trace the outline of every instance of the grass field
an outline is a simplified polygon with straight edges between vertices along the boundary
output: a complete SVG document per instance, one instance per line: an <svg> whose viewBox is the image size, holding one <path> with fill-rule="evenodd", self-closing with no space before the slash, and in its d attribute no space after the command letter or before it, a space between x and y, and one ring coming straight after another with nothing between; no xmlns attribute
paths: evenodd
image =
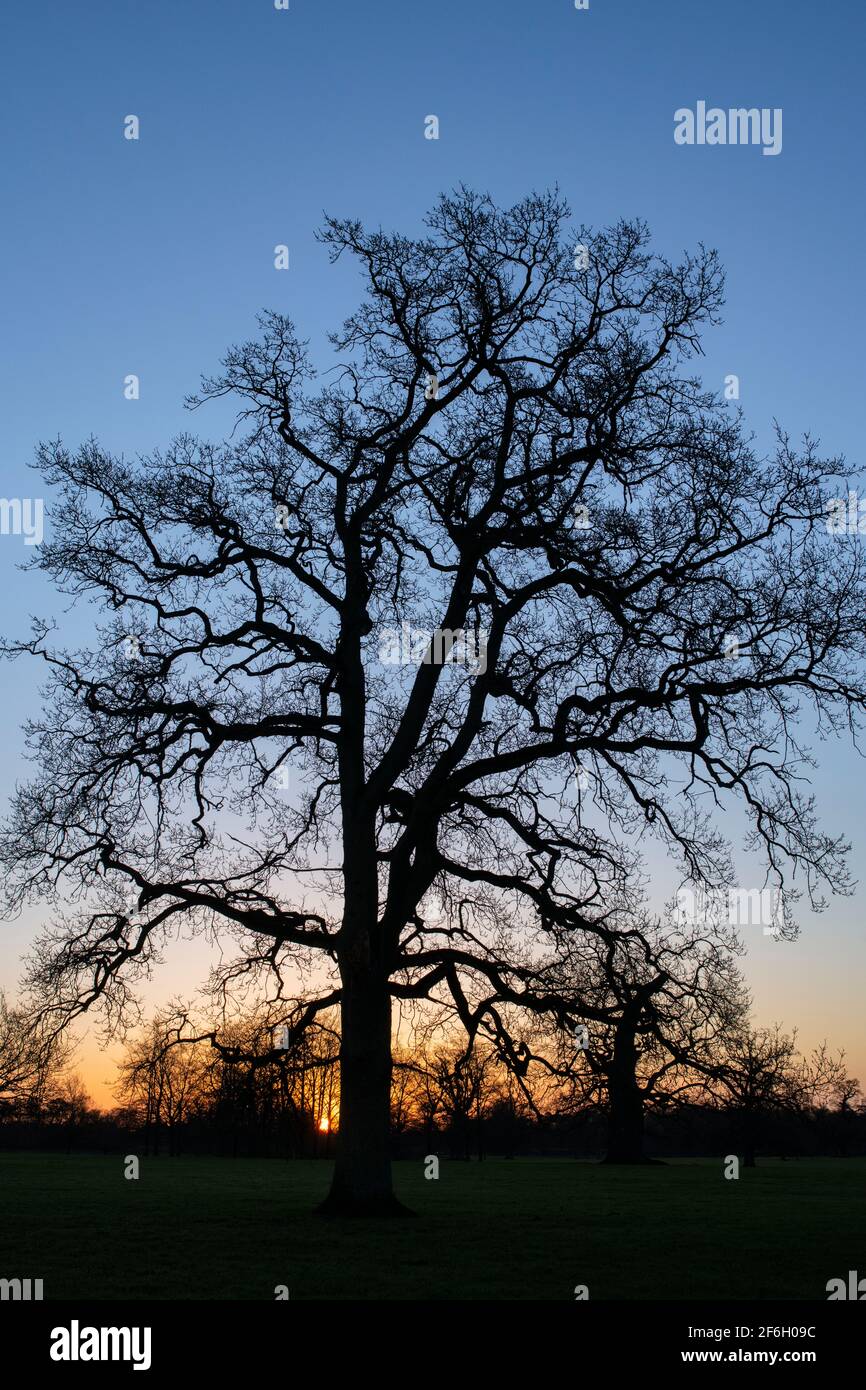
<svg viewBox="0 0 866 1390"><path fill-rule="evenodd" d="M856 1268L866 1274L866 1160L767 1160L735 1181L724 1179L722 1161L674 1161L663 1167L619 1169L572 1161L526 1160L442 1164L439 1181L424 1180L422 1163L395 1164L397 1194L419 1214L414 1220L336 1222L315 1217L310 1210L327 1192L329 1163L183 1158L142 1159L140 1180L125 1180L120 1157L0 1154L0 1277L44 1278L44 1299L273 1299L275 1286L288 1285L291 1299L573 1299L576 1284L588 1285L590 1299L826 1299L826 1281Z"/></svg>

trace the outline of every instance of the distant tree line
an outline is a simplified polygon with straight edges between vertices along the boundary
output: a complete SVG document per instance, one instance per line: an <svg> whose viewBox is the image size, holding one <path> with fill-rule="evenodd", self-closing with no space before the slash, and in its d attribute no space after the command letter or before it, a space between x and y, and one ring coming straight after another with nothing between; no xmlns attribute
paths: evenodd
<svg viewBox="0 0 866 1390"><path fill-rule="evenodd" d="M186 1013L158 1016L126 1043L115 1090L117 1106L103 1111L93 1106L65 1051L46 1066L21 1067L12 1075L14 1019L1 1002L0 1148L124 1152L169 1157L184 1153L295 1158L332 1156L334 1134L339 1126L339 1036L336 1015L325 1014L296 1034L266 1013L253 1015L213 1032L192 1032ZM409 1046L395 1046L391 1104L391 1145L394 1158L437 1156L463 1161L491 1156L609 1157L617 1142L617 1118L611 1099L613 1063L620 1040L614 1026L572 1036L535 1021L515 1061L479 1040L469 1046L439 1020L428 1018ZM784 1157L866 1155L866 1105L857 1081L847 1075L844 1056L821 1045L806 1056L780 1027L754 1028L742 1016L726 1036L716 1036L711 1054L697 1050L673 1064L651 1033L634 1050L632 1075L648 1159L736 1154L750 1167L760 1154Z"/></svg>

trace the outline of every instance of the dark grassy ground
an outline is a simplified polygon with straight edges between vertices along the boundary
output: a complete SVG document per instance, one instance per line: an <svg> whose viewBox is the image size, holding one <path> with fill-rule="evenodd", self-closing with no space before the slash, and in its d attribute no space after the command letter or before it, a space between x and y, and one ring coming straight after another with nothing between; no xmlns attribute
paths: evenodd
<svg viewBox="0 0 866 1390"><path fill-rule="evenodd" d="M396 1164L397 1192L419 1215L413 1220L335 1222L310 1214L327 1189L329 1163L187 1158L142 1160L139 1181L124 1180L121 1158L0 1154L0 1277L43 1277L47 1299L273 1299L276 1284L288 1285L291 1299L574 1299L574 1286L585 1283L594 1299L826 1299L826 1281L856 1268L866 1275L866 1160L768 1160L734 1180L724 1180L722 1161L684 1161L642 1169L619 1169L572 1161L526 1160L442 1164L439 1181L424 1180L422 1162Z"/></svg>

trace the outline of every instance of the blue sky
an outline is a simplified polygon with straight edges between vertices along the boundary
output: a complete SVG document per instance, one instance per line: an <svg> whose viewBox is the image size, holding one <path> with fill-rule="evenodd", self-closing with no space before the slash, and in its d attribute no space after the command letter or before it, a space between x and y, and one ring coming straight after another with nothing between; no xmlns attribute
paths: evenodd
<svg viewBox="0 0 866 1390"><path fill-rule="evenodd" d="M569 0L436 0L420 6L389 0L293 0L285 13L268 0L90 0L82 6L45 0L6 7L2 33L3 220L0 283L5 348L0 373L3 496L40 495L28 466L36 440L62 435L69 445L95 433L107 447L130 454L165 442L181 427L215 432L218 416L186 414L181 402L229 343L249 336L262 306L290 313L315 353L356 300L356 279L349 263L331 267L313 235L325 210L412 233L439 192L464 180L506 203L558 181L578 220L599 226L625 215L646 218L659 249L673 256L703 240L718 249L729 274L725 323L708 336L702 374L719 389L730 372L740 377L741 406L761 443L777 417L795 436L808 428L859 468L864 434L862 73L866 12L855 0L815 6L805 0L729 0L725 5L682 0L592 0L584 13ZM856 1024L865 961L862 916L866 879L864 764L845 748L823 748L816 786L828 828L851 836L861 892L807 927L796 946L755 943L748 964L761 1015L845 1045L866 1080L866 1050ZM673 143L674 111L703 100L710 106L783 108L783 150L773 159L756 147L682 147ZM61 613L59 603L14 567L25 555L21 537L0 536L0 578L8 606L5 631L22 631L30 611ZM17 666L4 698L6 736L0 749L0 793L20 774L18 725L33 703L38 673ZM22 925L0 932L0 982L11 983L28 932ZM140 377L141 399L124 400L123 379L130 372ZM290 246L290 270L273 269L277 243ZM140 140L123 139L124 117L140 117ZM424 139L424 119L439 116L440 139ZM67 641L82 629L74 613L61 620Z"/></svg>

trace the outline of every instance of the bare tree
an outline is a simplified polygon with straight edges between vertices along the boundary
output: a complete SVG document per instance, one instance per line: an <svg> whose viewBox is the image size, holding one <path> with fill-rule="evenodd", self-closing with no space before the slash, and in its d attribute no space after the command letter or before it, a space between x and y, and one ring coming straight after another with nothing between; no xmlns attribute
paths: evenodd
<svg viewBox="0 0 866 1390"><path fill-rule="evenodd" d="M118 1071L117 1096L140 1117L148 1146L152 1136L154 1153L159 1153L160 1132L167 1131L170 1153L178 1152L175 1136L193 1113L227 1120L234 1134L236 1152L238 1129L246 1125L265 1134L273 1127L292 1128L296 1151L303 1154L309 1131L327 1133L339 1106L337 1081L339 1038L327 1013L293 1035L288 1023L276 1023L268 1008L252 1008L244 1016L220 1020L220 1026L199 1025L185 1005L176 1001L139 1034L129 1039Z"/></svg>
<svg viewBox="0 0 866 1390"><path fill-rule="evenodd" d="M9 1007L4 995L0 992L0 1100L11 1102L30 1100L39 1105L68 1065L72 1055L72 1048L67 1042L45 1029L26 1011Z"/></svg>
<svg viewBox="0 0 866 1390"><path fill-rule="evenodd" d="M770 1027L754 1028L744 1021L741 1027L731 1029L724 1041L712 1073L711 1088L718 1102L735 1117L743 1146L745 1167L754 1167L766 1120L775 1115L811 1115L824 1108L849 1104L859 1091L859 1083L847 1075L844 1052L833 1054L824 1042L804 1058L798 1051L796 1030L786 1035L778 1023Z"/></svg>
<svg viewBox="0 0 866 1390"><path fill-rule="evenodd" d="M607 1164L642 1164L648 1162L644 1141L645 1114L649 1109L667 1111L701 1097L718 1064L721 1049L730 1029L743 1026L750 1002L735 964L736 937L711 923L684 928L669 919L662 923L642 917L633 925L623 920L607 940L577 936L559 962L559 973L548 972L556 995L567 1007L569 1015L590 1020L567 1029L541 1022L531 1030L521 1051L521 1074L547 1072L558 1089L556 1107L573 1115L593 1106L607 1114Z"/></svg>
<svg viewBox="0 0 866 1390"><path fill-rule="evenodd" d="M427 1089L435 1098L435 1113L440 1114L450 1133L453 1150L465 1159L470 1159L473 1146L473 1121L477 1151L481 1157L481 1124L498 1094L498 1073L501 1069L499 1058L491 1048L474 1043L468 1047L445 1043L438 1046L430 1056L422 1056L419 1060L428 1081Z"/></svg>
<svg viewBox="0 0 866 1390"><path fill-rule="evenodd" d="M170 1021L157 1016L141 1036L129 1040L118 1072L117 1095L122 1103L137 1113L144 1127L146 1152L152 1148L154 1156L159 1156L161 1132L167 1133L169 1155L179 1152L176 1136L191 1111L200 1100L205 1067L201 1048L173 1045Z"/></svg>
<svg viewBox="0 0 866 1390"><path fill-rule="evenodd" d="M6 651L39 655L50 671L45 713L27 727L37 775L18 795L2 843L10 911L27 899L71 900L36 945L27 985L33 1002L58 1028L99 1001L111 1023L122 1018L165 941L182 923L240 952L224 971L226 985L261 973L282 992L291 967L325 966L328 984L296 1008L297 1026L338 1002L341 1010L340 1134L329 1211L395 1212L389 1157L392 999L446 999L471 1038L486 1030L504 1057L517 1054L505 1022L509 1007L570 1020L552 985L555 963L575 936L611 939L610 909L628 896L641 832L659 838L693 882L717 886L729 871L726 846L706 812L739 801L775 886L789 892L794 869L815 906L826 885L845 892L844 842L821 832L801 779L809 755L794 720L805 699L825 732L847 730L862 707L864 576L858 547L826 533L824 491L840 485L840 466L781 433L769 457L757 455L735 414L685 370L723 301L718 258L703 248L676 265L652 253L643 223L574 230L558 194L533 195L507 210L463 188L439 201L421 238L365 231L357 221L328 219L322 237L333 256L354 255L367 285L362 305L332 338L336 370L322 388L290 321L266 313L260 339L233 349L191 404L228 396L240 402L242 434L220 445L185 437L137 462L111 456L93 440L72 453L57 441L39 449L47 484L57 488L52 533L32 560L66 594L91 597L109 616L90 650L57 649L47 620Z"/></svg>

